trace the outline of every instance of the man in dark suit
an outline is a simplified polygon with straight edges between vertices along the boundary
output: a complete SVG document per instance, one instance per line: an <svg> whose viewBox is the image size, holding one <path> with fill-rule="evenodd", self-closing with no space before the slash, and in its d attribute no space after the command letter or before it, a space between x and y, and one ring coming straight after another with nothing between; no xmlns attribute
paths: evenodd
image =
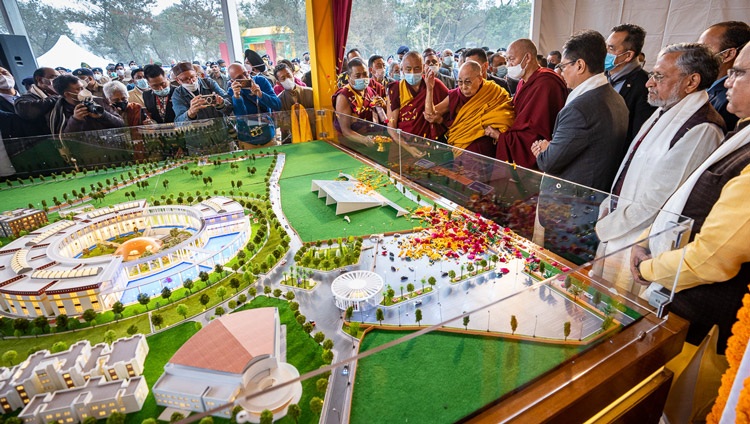
<svg viewBox="0 0 750 424"><path fill-rule="evenodd" d="M175 119L175 114L172 105L172 97L175 87L171 86L168 79L165 76L164 70L159 65L147 65L143 68L144 76L151 89L143 92L144 105L151 119L159 124L164 123L172 123Z"/></svg>
<svg viewBox="0 0 750 424"><path fill-rule="evenodd" d="M541 140L532 144L532 153L536 156L539 169L554 176L603 191L609 190L622 160L627 146L628 110L624 100L609 84L603 69L606 52L605 40L601 34L595 31L585 31L574 35L565 43L563 54L563 60L558 66L567 85L572 90L557 117L551 141Z"/></svg>
<svg viewBox="0 0 750 424"><path fill-rule="evenodd" d="M728 70L732 68L740 51L750 39L750 27L747 23L738 21L719 22L711 26L702 33L698 40L700 44L705 44L720 62L719 73L716 80L707 91L712 105L724 119L728 131L735 130L739 117L727 111L728 101L726 83Z"/></svg>
<svg viewBox="0 0 750 424"><path fill-rule="evenodd" d="M607 56L605 60L605 69L608 78L613 87L624 99L629 111L629 117L627 137L629 143L638 132L645 121L652 115L655 108L647 102L648 90L645 85L648 79L648 75L639 62L638 57L642 50L646 34L645 30L639 26L631 24L623 24L613 28L606 42L607 48Z"/></svg>

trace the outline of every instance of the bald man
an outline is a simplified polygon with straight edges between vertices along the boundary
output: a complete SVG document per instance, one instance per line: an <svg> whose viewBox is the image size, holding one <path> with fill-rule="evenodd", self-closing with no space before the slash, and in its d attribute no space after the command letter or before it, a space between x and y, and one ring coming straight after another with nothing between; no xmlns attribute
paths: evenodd
<svg viewBox="0 0 750 424"><path fill-rule="evenodd" d="M531 145L538 140L551 138L556 117L565 104L568 92L565 82L552 70L540 67L536 59L538 49L530 39L518 39L510 45L506 54L509 76L520 81L513 101L516 118L509 130L503 133L493 130L490 135L496 141L496 159L511 162L526 168L537 169L536 158L531 151ZM515 75L509 75L512 70Z"/></svg>
<svg viewBox="0 0 750 424"><path fill-rule="evenodd" d="M457 81L457 88L449 91L446 98L435 106L433 102L433 92L435 88L435 75L431 68L426 70L426 87L425 118L432 123L442 122L448 127L447 141L450 145L487 156L494 157L495 151L495 139L487 135L507 131L513 123L515 115L509 94L506 90L482 77L482 68L480 64L468 59L460 68Z"/></svg>

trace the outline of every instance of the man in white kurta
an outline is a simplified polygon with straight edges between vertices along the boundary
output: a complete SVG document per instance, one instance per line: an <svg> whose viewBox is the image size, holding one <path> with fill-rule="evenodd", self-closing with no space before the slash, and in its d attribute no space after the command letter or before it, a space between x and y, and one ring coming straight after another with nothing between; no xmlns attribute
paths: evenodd
<svg viewBox="0 0 750 424"><path fill-rule="evenodd" d="M714 72L718 72L718 65L705 46L694 44L679 44L666 47L660 52L653 72L647 83L649 104L659 107L645 123L632 141L612 188L612 195L600 205L600 219L595 228L601 241L597 254L600 262L593 267L594 272L624 291L633 290L633 281L629 266L630 252L629 248L652 223L663 204L696 168L716 149L723 138L723 120L710 104L706 90L714 80Z"/></svg>

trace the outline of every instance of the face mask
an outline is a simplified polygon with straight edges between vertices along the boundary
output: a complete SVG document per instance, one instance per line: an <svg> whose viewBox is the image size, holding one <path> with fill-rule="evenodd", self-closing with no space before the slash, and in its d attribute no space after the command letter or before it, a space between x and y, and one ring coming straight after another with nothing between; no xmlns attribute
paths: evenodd
<svg viewBox="0 0 750 424"><path fill-rule="evenodd" d="M117 69L116 71L116 75L119 76L124 76L125 72L124 69Z"/></svg>
<svg viewBox="0 0 750 424"><path fill-rule="evenodd" d="M548 63L547 68L553 70L555 69L556 65L557 64L552 63Z"/></svg>
<svg viewBox="0 0 750 424"><path fill-rule="evenodd" d="M611 53L607 53L605 59L604 65L605 69L605 71L609 71L615 68L616 66L615 62L616 58L623 55L628 53L627 50L626 52L616 55Z"/></svg>
<svg viewBox="0 0 750 424"><path fill-rule="evenodd" d="M393 75L394 80L399 81L402 79L400 73L397 73Z"/></svg>
<svg viewBox="0 0 750 424"><path fill-rule="evenodd" d="M170 87L167 87L162 89L156 90L152 90L154 94L163 97L169 95L170 91Z"/></svg>
<svg viewBox="0 0 750 424"><path fill-rule="evenodd" d="M443 63L449 67L453 65L453 57L449 56L443 58Z"/></svg>
<svg viewBox="0 0 750 424"><path fill-rule="evenodd" d="M359 79L355 79L352 84L352 86L355 90L360 91L365 89L369 84L369 78L361 78Z"/></svg>
<svg viewBox="0 0 750 424"><path fill-rule="evenodd" d="M284 79L286 80L280 82L281 86L286 90L292 90L295 88L296 84L294 80L292 79Z"/></svg>
<svg viewBox="0 0 750 424"><path fill-rule="evenodd" d="M116 72L112 72L109 74L111 78L115 78L117 77L117 73Z"/></svg>
<svg viewBox="0 0 750 424"><path fill-rule="evenodd" d="M523 74L524 70L522 66L521 65L523 61L523 57L516 66L508 66L507 69L507 77L517 80L520 79Z"/></svg>
<svg viewBox="0 0 750 424"><path fill-rule="evenodd" d="M495 75L500 78L504 78L507 74L508 73L508 69L506 65L502 65L498 66L495 72Z"/></svg>
<svg viewBox="0 0 750 424"><path fill-rule="evenodd" d="M190 92L193 92L199 89L199 85L197 81L193 83L181 83L181 86Z"/></svg>
<svg viewBox="0 0 750 424"><path fill-rule="evenodd" d="M225 73L226 71L226 67L221 67L220 70L221 73Z"/></svg>
<svg viewBox="0 0 750 424"><path fill-rule="evenodd" d="M129 69L134 70L139 68L135 65L133 65L129 67L131 68Z"/></svg>
<svg viewBox="0 0 750 424"><path fill-rule="evenodd" d="M385 69L375 69L373 73L373 77L379 80L381 80L384 78L385 74Z"/></svg>
<svg viewBox="0 0 750 424"><path fill-rule="evenodd" d="M128 102L127 100L122 100L124 101L120 101L112 103L112 106L119 110L123 111L127 108Z"/></svg>
<svg viewBox="0 0 750 424"><path fill-rule="evenodd" d="M438 65L432 65L434 66L430 66L430 70L431 68L432 70L435 74L438 74L440 66Z"/></svg>
<svg viewBox="0 0 750 424"><path fill-rule="evenodd" d="M144 90L148 89L148 84L145 78L143 78L135 81L135 84L139 89Z"/></svg>
<svg viewBox="0 0 750 424"><path fill-rule="evenodd" d="M82 102L90 99L94 96L93 95L88 89L84 88L77 94L77 97L78 101Z"/></svg>
<svg viewBox="0 0 750 424"><path fill-rule="evenodd" d="M11 74L6 76L0 76L0 89L2 89L9 90L14 88L15 82L14 78Z"/></svg>
<svg viewBox="0 0 750 424"><path fill-rule="evenodd" d="M419 85L422 79L422 75L418 73L404 73L403 75L403 79L410 85L414 86Z"/></svg>
<svg viewBox="0 0 750 424"><path fill-rule="evenodd" d="M100 74L94 74L94 78L96 81L100 81L102 77L102 75Z"/></svg>

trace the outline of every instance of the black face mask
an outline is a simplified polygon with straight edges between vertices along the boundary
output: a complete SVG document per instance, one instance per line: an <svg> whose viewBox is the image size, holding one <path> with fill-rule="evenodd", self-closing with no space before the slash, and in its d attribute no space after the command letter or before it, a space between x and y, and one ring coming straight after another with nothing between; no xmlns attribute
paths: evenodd
<svg viewBox="0 0 750 424"><path fill-rule="evenodd" d="M547 66L548 69L554 70L556 66L556 65L552 63L548 63Z"/></svg>
<svg viewBox="0 0 750 424"><path fill-rule="evenodd" d="M127 108L128 102L127 100L123 100L123 101L114 102L113 101L112 106L119 110L123 111Z"/></svg>

